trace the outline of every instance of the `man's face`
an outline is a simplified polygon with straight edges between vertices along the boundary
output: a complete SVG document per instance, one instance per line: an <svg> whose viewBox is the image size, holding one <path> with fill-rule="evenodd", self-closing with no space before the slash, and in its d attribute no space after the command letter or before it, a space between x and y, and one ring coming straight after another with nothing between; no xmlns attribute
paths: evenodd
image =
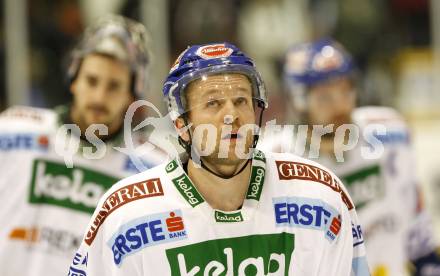
<svg viewBox="0 0 440 276"><path fill-rule="evenodd" d="M205 158L213 160L218 164L233 164L242 161L235 153L235 145L244 146L239 152L248 153L253 141L253 136L251 130L244 132L240 136L238 132L241 126L248 124L255 124L255 115L254 111L252 87L251 83L247 77L243 75L235 73L229 73L227 74L219 74L204 77L191 83L186 89L187 101L189 108L189 121L193 124L192 131L202 124L210 124L214 126L216 130L216 141L208 141L205 134L200 141L194 136L192 142L199 150L207 143L215 143L215 149L213 153ZM223 157L219 158L219 153L223 148L224 143L229 141L229 145L226 149L228 158ZM229 126L232 128L231 135L222 135L222 129Z"/></svg>
<svg viewBox="0 0 440 276"><path fill-rule="evenodd" d="M320 125L335 124L334 129L343 124L350 123L351 119L350 120L351 113L355 106L355 92L350 80L347 78L335 78L316 85L312 86L308 92L308 118L310 124L318 124Z"/></svg>
<svg viewBox="0 0 440 276"><path fill-rule="evenodd" d="M134 99L130 90L130 71L128 66L124 63L105 55L91 54L84 58L81 65L77 76L71 85L71 91L74 97L74 112L78 115L72 116L81 122L74 122L86 126L93 124L105 124L109 128L109 132L120 127L123 121L124 114L130 104Z"/></svg>

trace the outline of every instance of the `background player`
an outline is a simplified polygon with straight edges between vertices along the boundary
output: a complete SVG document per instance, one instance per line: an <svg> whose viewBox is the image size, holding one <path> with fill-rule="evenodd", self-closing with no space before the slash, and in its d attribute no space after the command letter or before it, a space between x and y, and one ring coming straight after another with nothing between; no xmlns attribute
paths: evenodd
<svg viewBox="0 0 440 276"><path fill-rule="evenodd" d="M55 111L28 107L12 107L0 115L0 165L2 173L0 180L0 200L3 205L0 212L1 227L0 232L0 275L60 275L64 274L74 252L81 240L81 236L100 197L115 181L137 171L127 155L115 150L113 146L123 146L123 119L128 106L145 92L146 72L150 58L146 42L146 30L140 23L118 16L107 16L86 30L83 38L74 51L68 73L73 101L72 105L59 108ZM164 152L158 149L149 153L146 165L151 166L167 158ZM62 126L73 124L77 127L77 132L63 132ZM94 124L103 124L107 131L102 132L88 129ZM72 154L73 168L63 162L67 154ZM139 131L134 138L135 145L146 138ZM102 156L91 159L86 154L89 149L89 156L103 151ZM65 156L60 156L56 149L66 149Z"/></svg>
<svg viewBox="0 0 440 276"><path fill-rule="evenodd" d="M362 234L366 241L370 267L373 275L406 275L408 259L413 260L416 265L418 275L432 275L427 272L437 266L435 253L430 255L434 248L429 231L429 222L421 204L418 183L415 175L414 160L411 149L409 130L401 115L396 111L387 107L356 107L356 72L351 56L338 42L328 39L324 39L316 42L296 45L287 52L284 69L284 75L289 98L288 105L295 116L292 122L309 124L306 145L310 147L312 139L312 125L333 126L332 131L323 135L320 144L318 162L332 169L344 182L358 210L364 233L353 233L357 235ZM347 150L348 135L344 135L338 139L335 135L337 128L347 124L354 124L359 127L360 139L355 146ZM287 143L282 134L272 142L264 143L263 148L268 144L277 145L279 151ZM375 157L366 155L379 144L383 146L383 153ZM385 128L386 133L381 133L378 129L372 128L373 124L378 124ZM343 153L343 161L337 159L337 152ZM424 255L432 259L421 264ZM309 151L298 153L307 157ZM295 151L294 146L290 148Z"/></svg>

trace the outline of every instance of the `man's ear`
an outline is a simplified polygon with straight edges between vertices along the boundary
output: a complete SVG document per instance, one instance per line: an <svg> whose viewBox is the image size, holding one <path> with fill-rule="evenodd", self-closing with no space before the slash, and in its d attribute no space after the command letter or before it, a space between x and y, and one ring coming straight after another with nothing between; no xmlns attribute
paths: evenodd
<svg viewBox="0 0 440 276"><path fill-rule="evenodd" d="M72 95L74 95L76 90L76 86L77 84L76 79L74 80L70 83L69 90Z"/></svg>
<svg viewBox="0 0 440 276"><path fill-rule="evenodd" d="M190 136L188 131L189 131L188 129L184 130L185 126L186 128L185 120L181 117L180 117L176 119L174 123L176 128L177 129L180 136L185 142L189 142L190 140Z"/></svg>

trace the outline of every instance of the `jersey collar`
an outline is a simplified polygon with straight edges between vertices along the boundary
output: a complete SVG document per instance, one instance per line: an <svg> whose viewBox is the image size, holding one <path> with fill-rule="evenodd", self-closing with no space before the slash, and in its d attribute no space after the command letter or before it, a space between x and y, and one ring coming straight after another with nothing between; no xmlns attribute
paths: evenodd
<svg viewBox="0 0 440 276"><path fill-rule="evenodd" d="M256 149L253 154L251 166L251 172L248 189L246 195L242 208L239 210L227 212L219 210L213 209L205 200L184 170L179 160L175 159L168 163L165 169L175 187L186 202L193 208L195 208L203 213L204 217L208 219L209 222L226 223L244 222L251 219L258 206L262 192L265 178L266 166L266 161L264 153Z"/></svg>

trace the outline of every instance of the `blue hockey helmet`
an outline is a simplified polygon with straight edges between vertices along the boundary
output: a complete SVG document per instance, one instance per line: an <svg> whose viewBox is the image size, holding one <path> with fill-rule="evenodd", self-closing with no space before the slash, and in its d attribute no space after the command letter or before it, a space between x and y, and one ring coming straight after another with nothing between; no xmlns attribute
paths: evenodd
<svg viewBox="0 0 440 276"><path fill-rule="evenodd" d="M286 52L283 74L284 72L284 80L287 90L293 97L296 107L300 110L305 109L305 96L309 87L337 77L351 77L354 72L354 64L351 56L341 44L331 39L323 39L316 42L299 44L292 47Z"/></svg>
<svg viewBox="0 0 440 276"><path fill-rule="evenodd" d="M253 98L257 100L259 107L263 108L267 108L268 104L265 87L262 79L256 68L253 60L247 56L238 48L230 43L225 42L223 43L216 43L190 46L180 54L171 69L168 76L163 85L163 92L168 101L169 110L173 119L175 119L187 112L188 108L185 97L185 89L191 82L208 75L213 75L225 73L237 73L245 75L251 82L253 89Z"/></svg>

